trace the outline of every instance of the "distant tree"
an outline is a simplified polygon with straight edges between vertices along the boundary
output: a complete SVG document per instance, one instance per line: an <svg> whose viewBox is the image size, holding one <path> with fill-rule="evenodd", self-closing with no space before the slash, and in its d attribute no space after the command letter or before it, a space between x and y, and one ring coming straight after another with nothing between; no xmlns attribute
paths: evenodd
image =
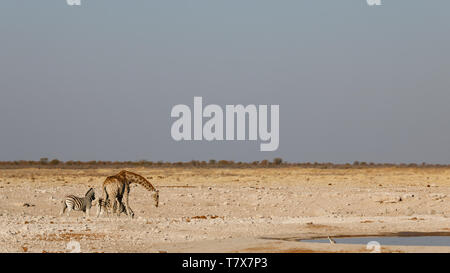
<svg viewBox="0 0 450 273"><path fill-rule="evenodd" d="M282 158L278 157L273 159L273 163L276 165L281 165L283 162Z"/></svg>
<svg viewBox="0 0 450 273"><path fill-rule="evenodd" d="M222 160L218 161L218 164L224 166L228 165L231 163L229 161L225 160Z"/></svg>
<svg viewBox="0 0 450 273"><path fill-rule="evenodd" d="M200 164L200 162L196 160L191 160L190 164L193 166L199 166Z"/></svg>
<svg viewBox="0 0 450 273"><path fill-rule="evenodd" d="M50 161L50 164L53 165L59 165L61 163L58 159L54 159Z"/></svg>

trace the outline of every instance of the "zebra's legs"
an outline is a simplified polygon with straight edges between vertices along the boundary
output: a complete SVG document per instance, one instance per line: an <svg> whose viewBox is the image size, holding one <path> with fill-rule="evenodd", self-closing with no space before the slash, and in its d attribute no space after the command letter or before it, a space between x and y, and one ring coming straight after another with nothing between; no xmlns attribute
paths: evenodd
<svg viewBox="0 0 450 273"><path fill-rule="evenodd" d="M72 207L69 206L67 209L67 217L71 216L70 215L70 211L72 210Z"/></svg>
<svg viewBox="0 0 450 273"><path fill-rule="evenodd" d="M109 199L105 199L100 201L98 201L97 208L97 215L95 216L99 217L99 216L104 214L105 210L108 217L109 215Z"/></svg>
<svg viewBox="0 0 450 273"><path fill-rule="evenodd" d="M103 206L103 209L102 214L104 210L105 212L106 210L106 214L108 218L110 214L110 207L107 205L106 204L104 208Z"/></svg>
<svg viewBox="0 0 450 273"><path fill-rule="evenodd" d="M100 201L97 206L97 213L96 217L98 218L102 212L102 207Z"/></svg>
<svg viewBox="0 0 450 273"><path fill-rule="evenodd" d="M67 207L66 203L64 201L62 202L63 206L61 212L60 211L60 215L61 217L64 213Z"/></svg>

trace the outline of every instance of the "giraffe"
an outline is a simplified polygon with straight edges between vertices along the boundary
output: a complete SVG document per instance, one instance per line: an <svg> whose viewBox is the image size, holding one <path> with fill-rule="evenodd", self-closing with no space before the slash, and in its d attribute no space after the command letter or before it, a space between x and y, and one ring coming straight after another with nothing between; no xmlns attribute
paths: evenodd
<svg viewBox="0 0 450 273"><path fill-rule="evenodd" d="M142 176L138 174L129 171L123 170L117 174L112 176L107 177L103 183L103 199L107 203L109 199L111 203L110 207L115 208L116 206L121 204L123 198L125 208L128 215L133 218L134 214L129 205L129 199L130 183L136 183L141 185L152 193L152 198L153 198L155 207L158 207L159 203L159 191L146 179ZM120 210L119 208L117 215L120 215Z"/></svg>

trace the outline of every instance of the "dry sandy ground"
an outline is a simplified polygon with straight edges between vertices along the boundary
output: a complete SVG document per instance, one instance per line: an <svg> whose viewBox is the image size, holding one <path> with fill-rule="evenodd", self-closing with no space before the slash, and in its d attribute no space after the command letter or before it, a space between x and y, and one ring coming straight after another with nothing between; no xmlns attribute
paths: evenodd
<svg viewBox="0 0 450 273"><path fill-rule="evenodd" d="M383 234L401 232L433 232L450 233L450 169L392 168L342 169L314 169L290 167L275 169L226 169L168 168L154 169L144 168L128 169L147 177L160 191L160 208L154 208L149 192L139 185L133 185L130 194L130 204L136 215L133 220L125 216L95 217L95 209L87 220L81 212L74 212L68 217L60 217L61 199L68 194L83 195L91 187L95 187L97 196L101 195L100 188L104 178L121 170L106 169L68 170L64 169L28 169L0 170L0 252L68 252L73 250L74 241L78 242L82 252L369 252L364 245L327 244L298 242L297 239L332 236ZM382 246L383 252L450 252L450 247L428 247Z"/></svg>

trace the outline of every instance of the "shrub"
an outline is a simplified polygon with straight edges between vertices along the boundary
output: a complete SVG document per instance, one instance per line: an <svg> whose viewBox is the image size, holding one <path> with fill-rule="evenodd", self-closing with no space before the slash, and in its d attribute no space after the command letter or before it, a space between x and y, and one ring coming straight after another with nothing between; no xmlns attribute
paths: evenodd
<svg viewBox="0 0 450 273"><path fill-rule="evenodd" d="M58 159L54 159L50 161L50 164L53 165L59 165L61 163Z"/></svg>
<svg viewBox="0 0 450 273"><path fill-rule="evenodd" d="M268 166L269 165L269 161L267 160L262 160L260 163L261 166Z"/></svg>
<svg viewBox="0 0 450 273"><path fill-rule="evenodd" d="M276 165L281 165L283 162L282 158L276 157L278 158L274 158L273 161L273 163Z"/></svg>
<svg viewBox="0 0 450 273"><path fill-rule="evenodd" d="M221 160L217 162L219 163L218 164L222 166L225 166L234 165L234 161Z"/></svg>

